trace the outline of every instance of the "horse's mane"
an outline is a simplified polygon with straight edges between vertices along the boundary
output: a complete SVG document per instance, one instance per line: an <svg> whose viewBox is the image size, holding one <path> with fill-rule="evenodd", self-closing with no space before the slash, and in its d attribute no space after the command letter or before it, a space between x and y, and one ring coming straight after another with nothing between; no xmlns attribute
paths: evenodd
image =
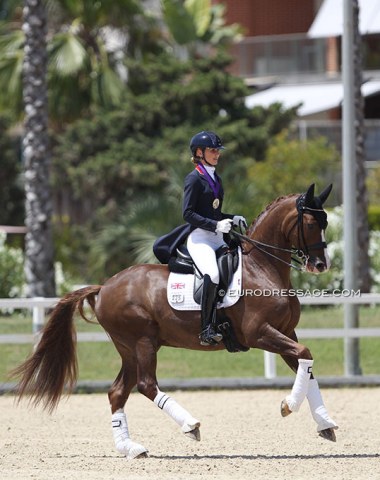
<svg viewBox="0 0 380 480"><path fill-rule="evenodd" d="M250 235L254 230L257 224L262 218L262 217L267 215L275 206L282 201L292 197L296 197L300 194L296 194L292 193L294 194L290 194L283 196L281 196L275 199L267 205L263 211L254 219L252 223L249 227L246 234Z"/></svg>

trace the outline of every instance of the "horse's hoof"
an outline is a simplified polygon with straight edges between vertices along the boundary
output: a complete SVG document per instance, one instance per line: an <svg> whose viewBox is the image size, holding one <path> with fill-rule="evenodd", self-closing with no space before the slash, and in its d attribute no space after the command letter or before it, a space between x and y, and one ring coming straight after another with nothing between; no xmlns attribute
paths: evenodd
<svg viewBox="0 0 380 480"><path fill-rule="evenodd" d="M285 399L281 402L281 413L282 417L285 417L291 414L292 412L289 407Z"/></svg>
<svg viewBox="0 0 380 480"><path fill-rule="evenodd" d="M318 435L325 439L334 442L336 442L336 436L333 428L329 428L322 430L318 433L320 434Z"/></svg>
<svg viewBox="0 0 380 480"><path fill-rule="evenodd" d="M148 456L148 452L142 452L142 453L138 455L135 457L134 457L135 459L148 458L149 454Z"/></svg>
<svg viewBox="0 0 380 480"><path fill-rule="evenodd" d="M184 432L185 436L192 440L199 441L201 440L200 431L200 430L197 426L196 428L188 432Z"/></svg>
<svg viewBox="0 0 380 480"><path fill-rule="evenodd" d="M137 444L136 445L132 447L129 451L127 455L127 459L130 460L134 459L147 458L148 456L148 452L144 446Z"/></svg>

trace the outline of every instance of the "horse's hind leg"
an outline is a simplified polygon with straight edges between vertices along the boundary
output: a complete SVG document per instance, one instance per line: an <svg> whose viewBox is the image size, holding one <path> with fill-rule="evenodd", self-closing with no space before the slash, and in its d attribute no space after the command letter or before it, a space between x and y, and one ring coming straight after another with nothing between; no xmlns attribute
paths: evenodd
<svg viewBox="0 0 380 480"><path fill-rule="evenodd" d="M334 430L338 428L337 424L331 419L324 404L317 380L314 378L313 374L311 374L307 387L306 395L313 418L317 425L317 430L320 436L331 441L336 441L336 436ZM297 359L284 355L281 356L293 371L297 371ZM283 416L290 415L291 411L286 400L284 400L281 405L281 412Z"/></svg>
<svg viewBox="0 0 380 480"><path fill-rule="evenodd" d="M127 418L124 410L124 406L132 389L136 384L136 361L129 359L129 361L124 360L122 367L108 394L111 406L112 418L112 431L116 449L129 459L139 458L147 456L147 449L143 446L131 440L129 433Z"/></svg>
<svg viewBox="0 0 380 480"><path fill-rule="evenodd" d="M142 337L138 342L136 348L137 361L138 365L137 372L137 385L138 391L151 400L180 426L182 431L188 438L199 441L200 439L200 422L196 419L173 399L164 392L160 391L158 385L156 377L157 355L157 348L153 339L146 337Z"/></svg>

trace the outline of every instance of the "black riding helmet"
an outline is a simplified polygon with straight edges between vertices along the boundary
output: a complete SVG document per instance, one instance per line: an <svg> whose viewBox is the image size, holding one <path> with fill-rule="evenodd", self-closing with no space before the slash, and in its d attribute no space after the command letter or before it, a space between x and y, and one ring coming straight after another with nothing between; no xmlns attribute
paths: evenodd
<svg viewBox="0 0 380 480"><path fill-rule="evenodd" d="M190 149L193 156L195 156L196 150L197 148L201 148L204 153L205 148L226 149L222 144L220 137L213 132L209 131L201 131L192 137L190 144Z"/></svg>

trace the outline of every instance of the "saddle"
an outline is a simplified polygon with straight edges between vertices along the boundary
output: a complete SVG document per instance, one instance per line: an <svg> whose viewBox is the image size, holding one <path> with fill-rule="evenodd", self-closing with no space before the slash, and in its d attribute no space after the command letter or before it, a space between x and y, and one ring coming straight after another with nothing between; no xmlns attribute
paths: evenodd
<svg viewBox="0 0 380 480"><path fill-rule="evenodd" d="M239 264L238 247L234 245L232 248L227 246L221 246L216 252L216 256L220 279L218 287L219 296L218 297L218 302L223 302L223 297L226 293ZM169 271L184 274L194 274L194 281L193 294L194 300L197 304L201 304L201 300L203 285L203 276L193 261L185 245L181 245L176 251L177 255L169 260Z"/></svg>
<svg viewBox="0 0 380 480"><path fill-rule="evenodd" d="M239 254L238 243L230 246L222 246L216 251L216 255L220 279L218 287L218 295L217 302L221 304L228 290L228 288L239 265ZM178 274L194 274L193 293L194 302L200 305L203 286L203 276L193 261L185 245L182 245L176 249L176 256L171 257L168 263L169 271ZM223 341L226 347L229 352L244 352L250 349L239 343L234 332L232 324L225 312L225 308L223 307L217 310L216 321L216 328L223 336Z"/></svg>

